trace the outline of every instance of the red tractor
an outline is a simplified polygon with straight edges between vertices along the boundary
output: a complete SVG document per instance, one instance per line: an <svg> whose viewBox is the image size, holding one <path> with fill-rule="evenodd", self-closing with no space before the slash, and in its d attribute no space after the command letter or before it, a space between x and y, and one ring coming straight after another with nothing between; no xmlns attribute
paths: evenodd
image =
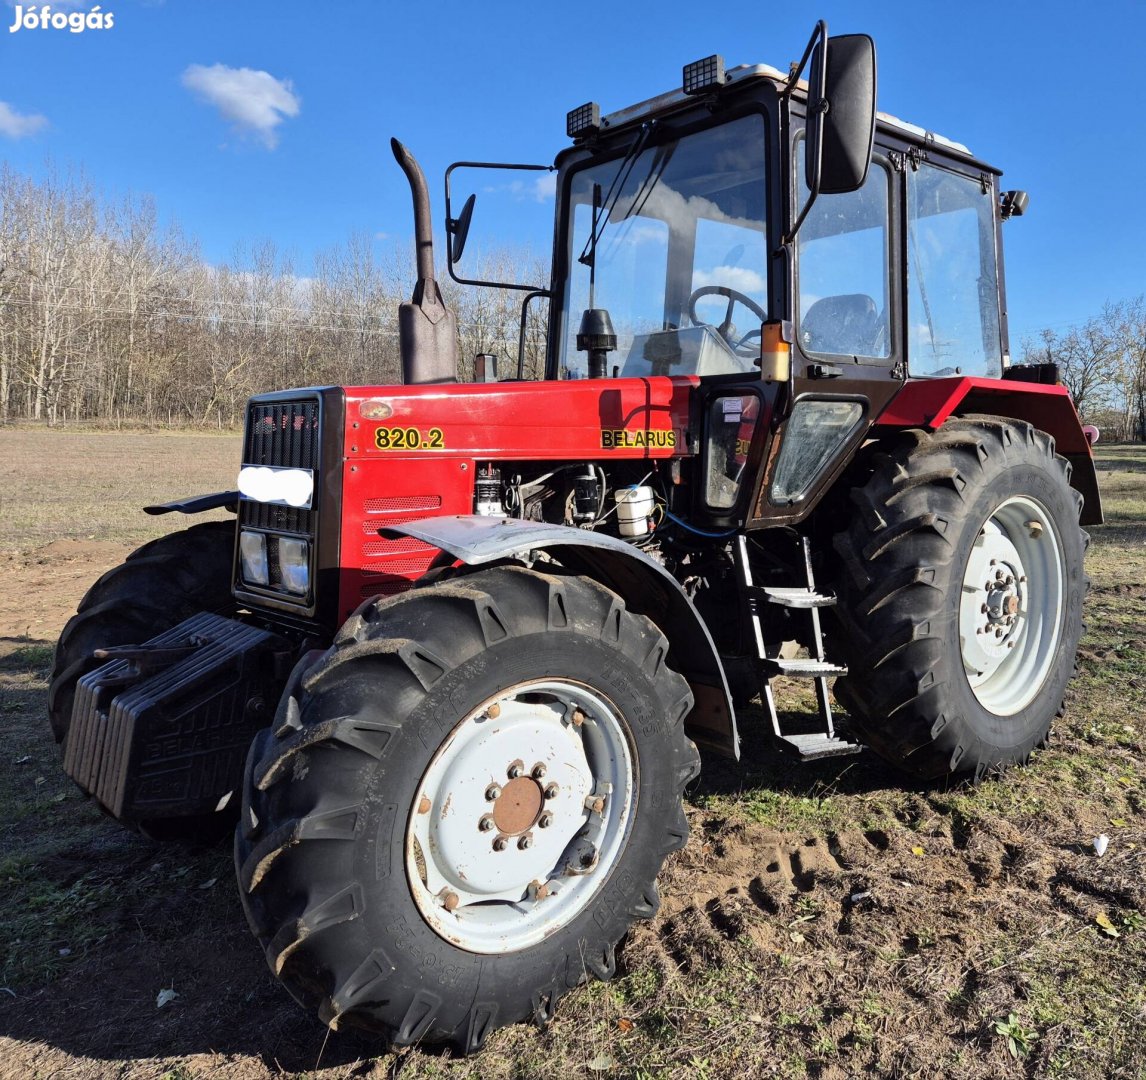
<svg viewBox="0 0 1146 1080"><path fill-rule="evenodd" d="M686 66L681 88L607 117L592 103L568 115L569 146L555 158L557 195L544 380L459 381L455 325L434 279L428 195L418 164L395 142L414 197L419 282L399 312L403 385L294 389L250 401L237 489L148 509L189 514L227 505L238 521L201 524L148 544L95 583L59 640L49 706L67 772L112 815L153 835L204 836L239 817L234 851L244 910L277 978L325 1023L380 1032L394 1044L449 1042L471 1052L497 1027L531 1017L543 1024L571 987L614 974L614 948L631 924L656 912L661 862L687 839L681 796L701 765L696 745L738 757L737 710L759 693L776 748L806 759L870 748L914 777L939 781L1023 762L1045 741L1073 670L1085 590L1083 525L1102 520L1092 456L1072 402L1052 368L1010 364L1000 226L1026 207L1024 192L999 190L999 172L956 143L875 111L875 47L866 35L829 38L822 22L791 74L709 58ZM772 700L777 675L813 680L819 715L786 731ZM468 231L472 201L447 223L451 273ZM847 713L835 727L831 691Z"/></svg>

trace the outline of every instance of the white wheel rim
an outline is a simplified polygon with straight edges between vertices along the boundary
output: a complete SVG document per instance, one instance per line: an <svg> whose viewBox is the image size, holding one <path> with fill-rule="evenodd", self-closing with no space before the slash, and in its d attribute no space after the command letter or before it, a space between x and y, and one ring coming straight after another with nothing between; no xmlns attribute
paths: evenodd
<svg viewBox="0 0 1146 1080"><path fill-rule="evenodd" d="M629 740L616 707L594 689L568 680L525 681L483 703L454 728L429 764L413 799L405 843L406 874L421 917L443 938L466 951L487 954L515 951L536 944L576 919L604 883L624 848L637 784Z"/></svg>
<svg viewBox="0 0 1146 1080"><path fill-rule="evenodd" d="M1049 512L1030 496L1017 496L1003 502L982 525L966 563L959 608L959 627L963 666L973 693L982 706L998 716L1012 716L1029 705L1044 684L1057 651L1062 632L1065 580L1063 544Z"/></svg>

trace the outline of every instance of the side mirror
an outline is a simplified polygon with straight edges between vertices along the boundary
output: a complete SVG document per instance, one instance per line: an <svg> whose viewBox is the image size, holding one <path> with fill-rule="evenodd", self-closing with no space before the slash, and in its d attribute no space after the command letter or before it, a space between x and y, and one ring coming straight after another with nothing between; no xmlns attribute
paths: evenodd
<svg viewBox="0 0 1146 1080"><path fill-rule="evenodd" d="M811 57L805 132L805 175L810 194L801 211L783 239L785 245L792 242L819 194L843 194L858 190L866 179L873 147L876 112L876 72L874 43L868 35L846 35L829 39L826 23L821 20L817 25L800 62L794 65L784 91L785 97L793 92L803 69Z"/></svg>
<svg viewBox="0 0 1146 1080"><path fill-rule="evenodd" d="M815 177L815 154L820 151L819 194L845 194L859 189L865 181L871 159L876 117L876 68L874 43L868 35L854 34L830 38L825 45L817 44L812 57L805 149L805 176ZM826 51L826 72L822 67Z"/></svg>
<svg viewBox="0 0 1146 1080"><path fill-rule="evenodd" d="M452 263L460 262L465 246L476 200L476 194L471 194L467 199L457 219L447 219L446 226L449 239L450 259Z"/></svg>

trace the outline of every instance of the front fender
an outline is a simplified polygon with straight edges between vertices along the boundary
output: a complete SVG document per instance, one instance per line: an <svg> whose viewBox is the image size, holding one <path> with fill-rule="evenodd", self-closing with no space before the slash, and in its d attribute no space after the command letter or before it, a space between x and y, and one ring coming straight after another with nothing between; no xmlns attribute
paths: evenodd
<svg viewBox="0 0 1146 1080"><path fill-rule="evenodd" d="M395 525L381 530L382 535L412 537L440 549L466 565L477 566L508 558L533 562L534 552L543 551L562 565L592 578L621 596L630 610L647 616L664 634L670 645L669 663L688 680L696 702L686 721L686 731L697 742L729 756L739 759L739 739L730 691L714 642L701 616L677 582L662 565L641 550L608 535L542 522L483 516L443 516Z"/></svg>

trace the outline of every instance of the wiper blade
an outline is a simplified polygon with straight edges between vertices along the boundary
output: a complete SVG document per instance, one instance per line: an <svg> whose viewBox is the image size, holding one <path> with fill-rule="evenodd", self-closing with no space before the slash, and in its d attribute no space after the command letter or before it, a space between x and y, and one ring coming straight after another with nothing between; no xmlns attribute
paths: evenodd
<svg viewBox="0 0 1146 1080"><path fill-rule="evenodd" d="M644 123L627 150L602 201L603 213L593 218L589 237L578 261L584 265L589 265L593 260L593 254L611 214L631 173L636 161L648 140L655 121Z"/></svg>

